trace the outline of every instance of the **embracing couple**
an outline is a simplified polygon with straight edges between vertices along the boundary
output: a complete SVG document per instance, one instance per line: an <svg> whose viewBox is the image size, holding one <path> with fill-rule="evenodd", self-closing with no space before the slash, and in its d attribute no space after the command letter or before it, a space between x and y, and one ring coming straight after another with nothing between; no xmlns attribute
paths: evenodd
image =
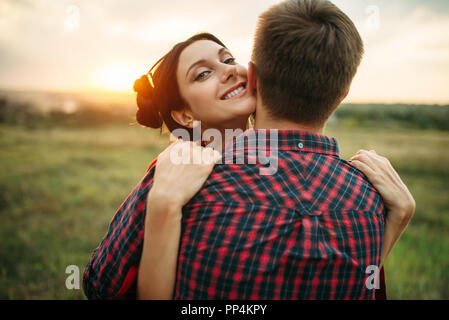
<svg viewBox="0 0 449 320"><path fill-rule="evenodd" d="M205 147L193 141L178 140L162 152L113 217L107 234L93 254L84 272L83 285L86 296L92 299L375 299L379 283L379 270L414 213L415 201L387 159L371 151L360 151L348 161L340 159L337 141L324 135L326 122L346 96L363 55L363 42L352 21L331 2L323 0L287 0L270 8L260 16L255 36L251 62L248 69L238 64L229 49L212 34L202 33L174 46L149 72L135 83L138 107L137 122L155 129L164 125L172 132L194 132L196 122L201 121L201 130L216 129L225 137L227 129L240 129L245 131L230 143ZM266 166L258 161L239 163L219 160L230 152L234 158L244 154L247 160L260 148L269 156L276 155L277 166L274 172L260 172ZM174 148L178 151L191 151L215 157L215 161L172 163ZM255 136L267 142L262 146L250 141ZM254 126L248 124L250 115L254 115ZM368 281L374 271L376 282Z"/></svg>

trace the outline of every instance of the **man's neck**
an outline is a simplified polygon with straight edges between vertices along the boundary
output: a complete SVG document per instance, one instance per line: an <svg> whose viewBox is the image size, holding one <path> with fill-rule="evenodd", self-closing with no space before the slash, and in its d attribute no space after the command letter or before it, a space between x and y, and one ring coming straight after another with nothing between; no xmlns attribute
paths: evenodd
<svg viewBox="0 0 449 320"><path fill-rule="evenodd" d="M254 129L267 129L290 130L294 130L305 131L319 134L324 135L324 129L325 125L317 126L305 124L298 123L287 120L281 119L275 119L267 114L263 108L258 108L256 113L255 120Z"/></svg>

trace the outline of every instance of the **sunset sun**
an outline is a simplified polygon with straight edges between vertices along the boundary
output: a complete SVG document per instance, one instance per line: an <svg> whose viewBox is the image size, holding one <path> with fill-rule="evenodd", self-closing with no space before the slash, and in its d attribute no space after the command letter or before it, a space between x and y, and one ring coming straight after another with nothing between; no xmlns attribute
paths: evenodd
<svg viewBox="0 0 449 320"><path fill-rule="evenodd" d="M133 69L128 66L121 64L114 64L101 69L97 71L94 75L94 83L95 87L105 90L116 91L131 91L134 82L138 77L138 71Z"/></svg>

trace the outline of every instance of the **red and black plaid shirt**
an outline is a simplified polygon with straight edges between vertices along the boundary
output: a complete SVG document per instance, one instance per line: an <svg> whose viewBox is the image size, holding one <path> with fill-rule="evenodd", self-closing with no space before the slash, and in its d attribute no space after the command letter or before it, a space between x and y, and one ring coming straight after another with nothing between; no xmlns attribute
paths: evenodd
<svg viewBox="0 0 449 320"><path fill-rule="evenodd" d="M379 266L386 211L379 195L364 175L340 158L336 139L301 131L263 130L248 130L236 140L230 149L234 160L244 154L245 164L217 164L203 188L183 209L181 236L174 299L375 299L375 290L367 288L365 282L370 275L367 266ZM112 219L108 233L95 251L84 272L83 285L86 296L91 299L135 298L137 271L142 251L146 195L151 187L155 161L145 176L128 197ZM248 142L255 136L265 142L267 155L273 155L276 147L277 172L271 174L260 174L265 166L258 161L251 161L262 148Z"/></svg>

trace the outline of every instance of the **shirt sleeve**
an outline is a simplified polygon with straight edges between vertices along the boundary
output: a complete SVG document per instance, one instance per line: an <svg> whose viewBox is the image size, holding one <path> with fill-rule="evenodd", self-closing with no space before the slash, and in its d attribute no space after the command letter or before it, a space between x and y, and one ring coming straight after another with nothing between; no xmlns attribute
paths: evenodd
<svg viewBox="0 0 449 320"><path fill-rule="evenodd" d="M88 299L136 299L136 284L138 268L142 251L144 231L144 227L146 203L146 198L152 184L156 160L154 160L149 167L145 175L122 204L112 219L108 231L98 247L94 250L92 255L84 270L83 279L83 289L85 294Z"/></svg>

